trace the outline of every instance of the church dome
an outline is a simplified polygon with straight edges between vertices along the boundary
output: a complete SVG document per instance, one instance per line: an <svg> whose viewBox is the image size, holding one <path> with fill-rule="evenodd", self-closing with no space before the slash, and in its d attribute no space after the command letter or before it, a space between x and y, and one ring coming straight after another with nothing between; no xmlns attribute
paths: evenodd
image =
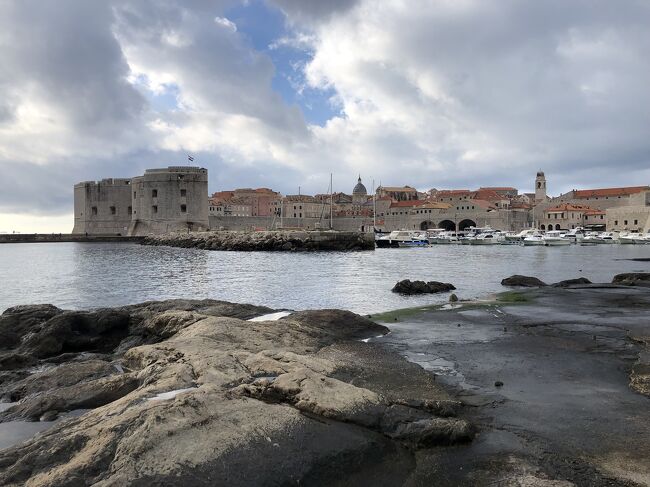
<svg viewBox="0 0 650 487"><path fill-rule="evenodd" d="M366 187L362 184L361 179L359 175L358 181L353 190L353 195L361 196L365 196L367 195L367 191Z"/></svg>

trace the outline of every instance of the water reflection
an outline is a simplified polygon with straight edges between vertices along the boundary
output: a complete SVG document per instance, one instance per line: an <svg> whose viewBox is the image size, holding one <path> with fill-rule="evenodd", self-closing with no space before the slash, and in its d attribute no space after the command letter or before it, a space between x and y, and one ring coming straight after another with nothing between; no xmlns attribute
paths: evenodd
<svg viewBox="0 0 650 487"><path fill-rule="evenodd" d="M389 292L395 282L404 278L446 281L456 285L460 298L475 298L502 290L500 279L515 273L533 275L549 282L583 276L595 281L609 281L615 273L650 269L650 263L616 260L637 257L650 257L650 246L619 245L587 247L571 246L553 248L504 246L445 246L405 249L383 249L373 252L329 253L218 252L160 247L146 247L133 244L89 244L61 243L57 244L0 244L0 272L2 279L0 294L0 310L19 304L51 303L68 308L85 308L126 304L155 299L178 298L211 298L268 305L272 307L299 309L334 307L366 313L444 301L448 296L403 297Z"/></svg>

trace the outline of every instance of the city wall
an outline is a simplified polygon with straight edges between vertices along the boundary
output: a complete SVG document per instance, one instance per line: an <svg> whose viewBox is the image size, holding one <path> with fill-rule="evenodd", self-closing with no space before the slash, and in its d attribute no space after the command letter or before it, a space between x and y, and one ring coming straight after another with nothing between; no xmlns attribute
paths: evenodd
<svg viewBox="0 0 650 487"><path fill-rule="evenodd" d="M299 228L307 230L324 229L329 229L329 218L325 219L313 218L283 218L282 220L278 217L249 217L215 216L209 216L209 226L211 230L257 230L261 229L268 230L272 230L280 228ZM368 232L372 232L373 218L356 217L334 218L332 221L332 229L339 231L357 232L361 231Z"/></svg>

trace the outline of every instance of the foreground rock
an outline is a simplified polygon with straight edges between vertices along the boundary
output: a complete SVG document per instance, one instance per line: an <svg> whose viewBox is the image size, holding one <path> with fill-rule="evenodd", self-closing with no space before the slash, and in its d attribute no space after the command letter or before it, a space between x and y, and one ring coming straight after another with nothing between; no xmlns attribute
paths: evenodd
<svg viewBox="0 0 650 487"><path fill-rule="evenodd" d="M425 294L437 293L450 291L457 289L452 284L433 281L426 282L418 280L412 281L407 279L397 282L391 291L397 293L406 295Z"/></svg>
<svg viewBox="0 0 650 487"><path fill-rule="evenodd" d="M505 286L516 287L543 287L548 285L536 277L518 275L514 275L509 277L502 280L501 284Z"/></svg>
<svg viewBox="0 0 650 487"><path fill-rule="evenodd" d="M582 277L578 278L570 279L560 281L551 285L551 286L556 287L564 288L573 286L588 285L593 283L589 279Z"/></svg>
<svg viewBox="0 0 650 487"><path fill-rule="evenodd" d="M98 485L328 485L361 473L370 481L402 484L417 464L416 449L469 441L475 432L468 422L456 417L459 407L425 370L375 345L363 343L358 339L384 334L389 330L353 313L336 310L302 311L276 321L245 321L274 311L267 308L208 300L174 300L92 311L72 312L48 306L12 307L0 317L0 333L11 339L0 343L3 380L0 384L0 396L17 403L0 414L0 421L52 419L69 410L90 409L86 414L64 420L25 443L0 451L0 485Z"/></svg>
<svg viewBox="0 0 650 487"><path fill-rule="evenodd" d="M142 245L157 245L210 250L235 251L342 251L375 250L374 234L354 232L318 231L260 231L256 232L232 231L213 231L187 234L177 234L154 235L146 237L143 241Z"/></svg>
<svg viewBox="0 0 650 487"><path fill-rule="evenodd" d="M637 286L650 286L650 273L624 273L616 275L613 279L611 283L615 284Z"/></svg>

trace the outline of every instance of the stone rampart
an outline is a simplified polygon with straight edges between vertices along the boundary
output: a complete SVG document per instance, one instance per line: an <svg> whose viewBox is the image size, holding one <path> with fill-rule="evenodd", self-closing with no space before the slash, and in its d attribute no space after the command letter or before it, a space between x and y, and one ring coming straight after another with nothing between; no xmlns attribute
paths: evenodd
<svg viewBox="0 0 650 487"><path fill-rule="evenodd" d="M335 251L358 250L375 250L374 234L357 232L317 231L301 231L264 231L254 232L232 231L219 231L188 233L184 234L178 233L148 236L141 242L145 245L157 245L210 250L235 251Z"/></svg>

